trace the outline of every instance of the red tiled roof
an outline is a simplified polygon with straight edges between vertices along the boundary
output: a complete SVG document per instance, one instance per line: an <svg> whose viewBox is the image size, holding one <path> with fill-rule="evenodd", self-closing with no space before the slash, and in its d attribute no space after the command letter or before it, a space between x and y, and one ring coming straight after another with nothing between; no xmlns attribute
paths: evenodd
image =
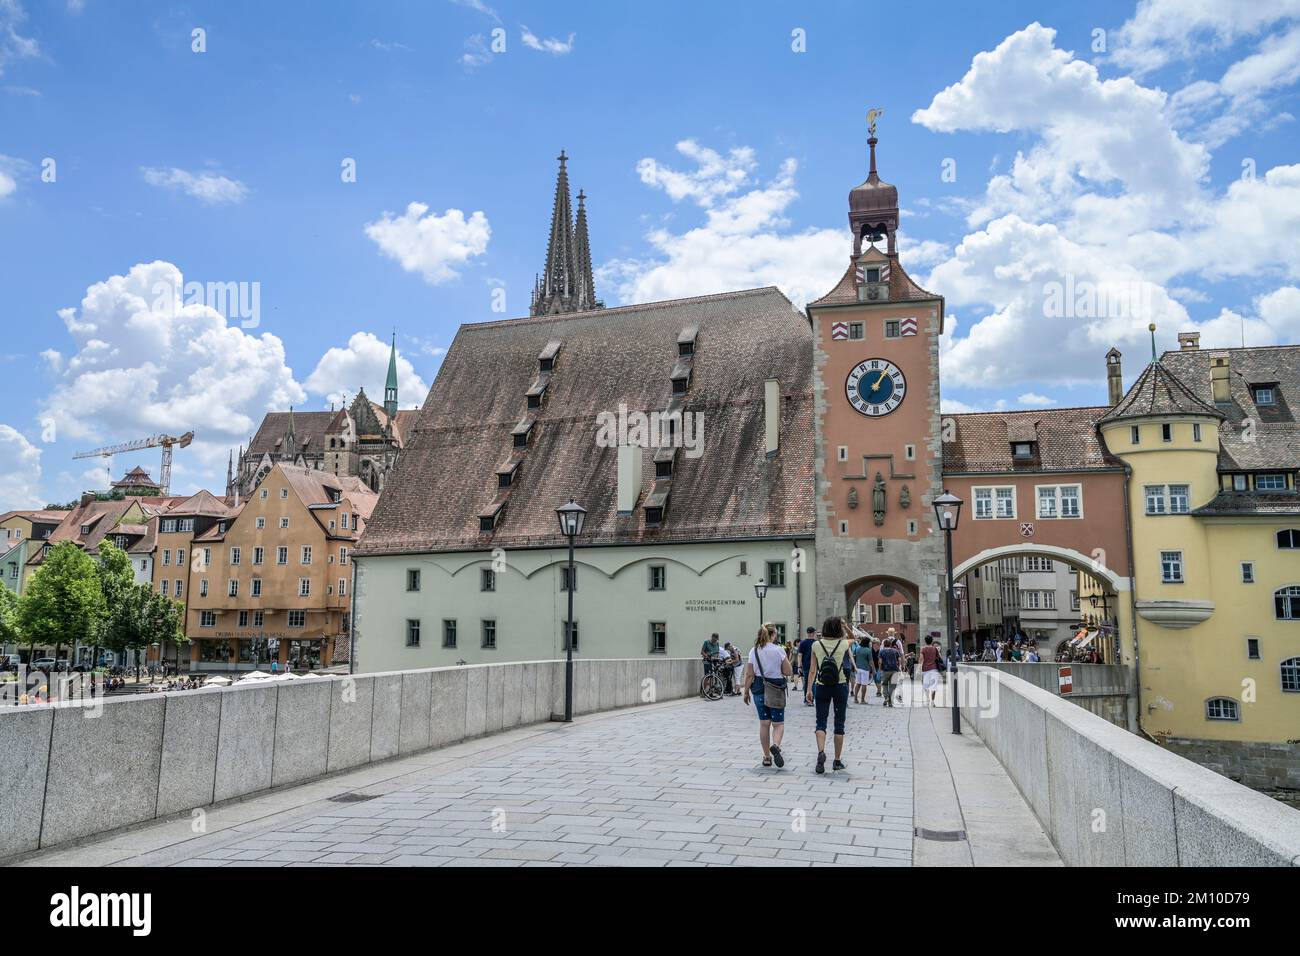
<svg viewBox="0 0 1300 956"><path fill-rule="evenodd" d="M944 473L1009 473L1048 470L1084 470L1121 468L1122 464L1107 452L1097 433L1096 424L1111 409L1107 406L1099 406L1010 412L984 412L943 415L945 421L952 420L951 439L942 443ZM1011 441L1036 441L1036 453L1030 461L1012 458Z"/></svg>

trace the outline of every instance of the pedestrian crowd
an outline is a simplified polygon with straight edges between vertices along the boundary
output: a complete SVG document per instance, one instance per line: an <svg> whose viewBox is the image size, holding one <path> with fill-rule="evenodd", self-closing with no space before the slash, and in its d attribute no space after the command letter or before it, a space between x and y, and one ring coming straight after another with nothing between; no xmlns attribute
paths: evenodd
<svg viewBox="0 0 1300 956"><path fill-rule="evenodd" d="M815 709L816 774L826 773L828 736L831 744L831 771L844 770L844 739L850 700L859 705L867 705L874 695L886 707L895 707L895 688L904 673L914 680L917 666L921 671L922 689L930 706L936 706L936 694L948 665L933 636L927 635L918 652L909 652L897 631L890 627L882 639L853 628L841 617L826 618L820 630L810 625L801 641L787 643L772 623L761 625L748 656L730 641L722 642L716 633L703 642L700 652L706 671L715 670L722 677L726 696L742 696L746 705L753 703L757 712L763 767L784 767L785 712L794 693L799 692L803 705Z"/></svg>

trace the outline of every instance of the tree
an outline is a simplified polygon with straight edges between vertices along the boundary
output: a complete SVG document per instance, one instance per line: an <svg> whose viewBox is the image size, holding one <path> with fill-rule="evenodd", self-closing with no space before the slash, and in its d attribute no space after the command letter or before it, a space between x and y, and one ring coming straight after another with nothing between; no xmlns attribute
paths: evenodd
<svg viewBox="0 0 1300 956"><path fill-rule="evenodd" d="M98 547L99 559L97 575L104 602L105 613L99 618L93 637L93 651L92 666L98 663L100 646L111 646L107 634L112 625L115 610L125 601L129 590L136 587L130 556L105 538Z"/></svg>
<svg viewBox="0 0 1300 956"><path fill-rule="evenodd" d="M0 644L7 645L11 643L16 645L21 643L21 633L18 622L18 610L19 598L15 592L0 584Z"/></svg>
<svg viewBox="0 0 1300 956"><path fill-rule="evenodd" d="M54 646L56 657L63 645L92 638L105 609L104 598L94 560L73 543L66 540L54 546L44 558L19 601L19 626L32 650L40 643Z"/></svg>
<svg viewBox="0 0 1300 956"><path fill-rule="evenodd" d="M166 644L176 644L179 660L179 645L187 642L183 626L185 604L162 595L151 593L146 612L146 628L149 644L157 643L160 647L160 660L165 660Z"/></svg>

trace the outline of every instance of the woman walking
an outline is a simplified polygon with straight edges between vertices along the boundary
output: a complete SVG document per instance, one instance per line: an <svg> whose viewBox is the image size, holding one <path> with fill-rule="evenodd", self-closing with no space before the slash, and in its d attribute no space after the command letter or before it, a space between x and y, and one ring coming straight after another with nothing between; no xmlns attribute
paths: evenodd
<svg viewBox="0 0 1300 956"><path fill-rule="evenodd" d="M856 678L853 690L853 696L856 703L866 704L868 691L872 685L873 657L870 635L865 635L853 646L852 650L856 672Z"/></svg>
<svg viewBox="0 0 1300 956"><path fill-rule="evenodd" d="M827 724L830 711L834 707L834 753L833 770L845 769L842 758L848 697L854 671L853 658L844 635L847 629L840 618L827 618L823 625L821 638L813 644L810 674L815 680L807 693L806 701L816 703L816 736L818 755L815 769L818 774L825 773Z"/></svg>
<svg viewBox="0 0 1300 956"><path fill-rule="evenodd" d="M750 652L743 675L743 702L748 705L752 694L759 718L759 738L763 756L762 766L784 767L784 760L780 747L783 738L787 679L793 671L784 650L774 642L775 625L765 624L759 629L754 648Z"/></svg>
<svg viewBox="0 0 1300 956"><path fill-rule="evenodd" d="M934 637L928 634L925 638L925 645L921 651L921 661L923 684L923 691L929 693L929 706L935 706L935 697L940 681L940 663L941 651L934 643Z"/></svg>

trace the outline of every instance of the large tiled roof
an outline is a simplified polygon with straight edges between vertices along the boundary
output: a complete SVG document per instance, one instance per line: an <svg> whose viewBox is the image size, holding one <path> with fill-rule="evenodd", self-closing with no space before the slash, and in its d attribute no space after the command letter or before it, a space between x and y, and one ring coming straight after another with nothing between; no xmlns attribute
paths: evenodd
<svg viewBox="0 0 1300 956"><path fill-rule="evenodd" d="M944 473L1008 473L1050 470L1082 470L1121 468L1122 464L1107 452L1096 431L1096 425L1110 409L1107 405L1012 412L981 412L944 415L943 420L953 420L953 428L943 430L952 437L942 443ZM1036 441L1036 453L1032 459L1020 460L1012 458L1011 442Z"/></svg>
<svg viewBox="0 0 1300 956"><path fill-rule="evenodd" d="M205 490L201 490L183 501L169 508L167 512L169 516L191 516L224 517L228 516L231 510L224 498L218 498Z"/></svg>
<svg viewBox="0 0 1300 956"><path fill-rule="evenodd" d="M1300 345L1210 350L1191 349L1165 353L1160 360L1206 402L1212 401L1211 364L1214 358L1228 357L1231 402L1214 405L1225 419L1220 428L1220 471L1246 471L1270 469L1300 469L1300 423L1296 420L1300 405ZM1251 385L1275 383L1276 404L1272 405L1255 405Z"/></svg>
<svg viewBox="0 0 1300 956"><path fill-rule="evenodd" d="M291 412L268 412L246 450L245 455L260 457L265 453L274 457L282 453L282 442L287 432L290 414L293 418L294 432L299 452L310 454L321 454L326 445L325 435L337 412L331 411L295 411Z"/></svg>
<svg viewBox="0 0 1300 956"><path fill-rule="evenodd" d="M578 313L465 325L459 330L421 412L419 426L389 480L359 546L361 554L546 546L561 544L554 508L576 495L589 513L583 541L602 544L726 539L814 533L812 351L809 323L776 288L763 289ZM644 504L656 487L653 449L644 451L642 492L631 515L617 514L617 448L596 446L597 414L668 409L681 332L698 327L692 375L683 408L702 417L703 454L693 459L678 451L665 518L660 528L645 527ZM513 457L512 434L529 419L525 396L539 380L539 355L557 340L561 344L514 483L501 494L496 472ZM764 454L764 382L771 377L782 383L780 452L769 461ZM502 498L506 507L494 531L480 534L478 517Z"/></svg>
<svg viewBox="0 0 1300 956"><path fill-rule="evenodd" d="M73 541L89 552L95 550L101 540L115 528L123 515L137 501L130 496L120 500L93 500L74 508L52 532L47 540L50 545L55 545L63 541ZM41 552L37 551L28 563L38 563ZM82 526L90 526L86 534L82 534Z"/></svg>
<svg viewBox="0 0 1300 956"><path fill-rule="evenodd" d="M1197 396L1175 371L1160 360L1149 364L1130 388L1121 401L1108 411L1103 420L1108 422L1152 416L1197 414L1223 418L1222 414L1211 404Z"/></svg>
<svg viewBox="0 0 1300 956"><path fill-rule="evenodd" d="M0 522L19 516L24 517L36 524L59 524L71 513L67 510L15 510L0 514Z"/></svg>

